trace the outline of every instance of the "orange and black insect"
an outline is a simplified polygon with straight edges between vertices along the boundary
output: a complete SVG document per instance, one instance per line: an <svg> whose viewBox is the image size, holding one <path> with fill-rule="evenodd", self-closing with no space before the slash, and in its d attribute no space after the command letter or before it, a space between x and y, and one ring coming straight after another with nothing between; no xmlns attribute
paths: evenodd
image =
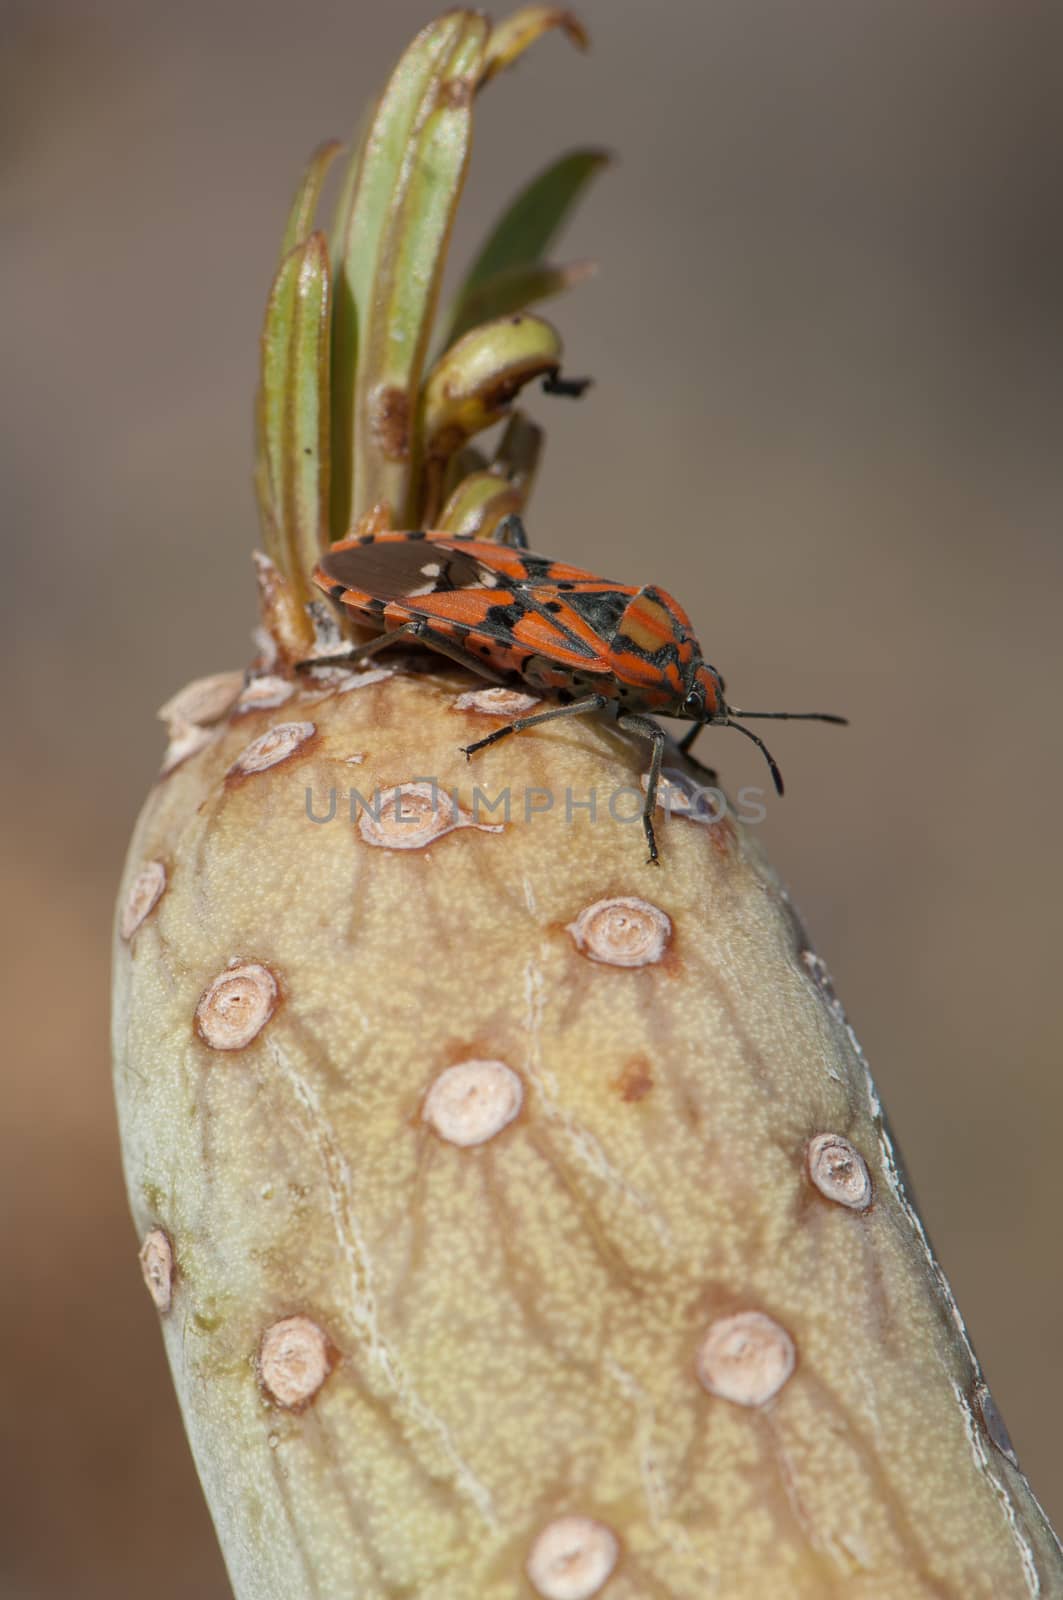
<svg viewBox="0 0 1063 1600"><path fill-rule="evenodd" d="M512 734L561 717L615 708L619 726L651 741L652 753L642 820L652 863L659 858L652 824L666 735L647 713L683 718L695 724L678 746L686 753L704 725L733 727L757 744L767 760L777 792L783 793L781 772L761 739L732 718L719 672L705 662L687 614L669 594L650 585L636 590L530 552L521 519L511 515L500 524L495 539L481 540L446 532L388 532L349 538L330 547L313 574L318 586L352 613L359 623L380 629L378 636L326 661L361 660L402 639L415 639L496 683L523 682L557 701L551 709L519 718L463 749L468 757ZM820 713L743 713L738 715L843 722L846 718ZM308 667L324 664L319 658L301 664Z"/></svg>

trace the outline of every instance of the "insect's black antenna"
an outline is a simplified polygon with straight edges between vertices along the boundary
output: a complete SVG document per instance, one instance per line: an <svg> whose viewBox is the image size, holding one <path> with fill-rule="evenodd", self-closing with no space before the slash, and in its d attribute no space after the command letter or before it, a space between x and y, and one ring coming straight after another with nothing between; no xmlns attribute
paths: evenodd
<svg viewBox="0 0 1063 1600"><path fill-rule="evenodd" d="M824 713L760 712L751 712L728 706L728 709L745 718L764 719L797 720L816 720L841 725L849 725L849 718L840 715Z"/></svg>
<svg viewBox="0 0 1063 1600"><path fill-rule="evenodd" d="M713 724L717 726L728 726L742 733L749 739L756 744L763 754L769 766L777 794L781 797L785 791L781 773L774 759L764 743L755 733L730 719L723 718Z"/></svg>

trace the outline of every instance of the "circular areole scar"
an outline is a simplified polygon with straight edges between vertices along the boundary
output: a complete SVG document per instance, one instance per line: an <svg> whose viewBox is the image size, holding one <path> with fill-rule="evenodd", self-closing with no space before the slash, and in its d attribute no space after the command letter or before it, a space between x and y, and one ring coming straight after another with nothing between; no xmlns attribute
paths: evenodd
<svg viewBox="0 0 1063 1600"><path fill-rule="evenodd" d="M455 829L470 826L485 832L502 832L502 824L480 823L458 807L453 797L437 785L427 782L410 782L385 789L375 810L366 807L360 810L357 821L359 831L366 844L391 850L422 849Z"/></svg>
<svg viewBox="0 0 1063 1600"><path fill-rule="evenodd" d="M257 1035L272 1015L278 999L277 983L269 969L258 963L233 964L215 978L200 997L195 1014L196 1030L203 1043L218 1051L235 1051L245 1048Z"/></svg>
<svg viewBox="0 0 1063 1600"><path fill-rule="evenodd" d="M307 1405L318 1392L331 1370L329 1342L321 1328L306 1315L294 1315L275 1322L265 1330L259 1346L257 1365L260 1381L272 1399L286 1409L298 1410Z"/></svg>
<svg viewBox="0 0 1063 1600"><path fill-rule="evenodd" d="M502 686L465 692L454 701L454 709L472 711L483 714L503 716L512 716L520 714L540 703L539 698Z"/></svg>
<svg viewBox="0 0 1063 1600"><path fill-rule="evenodd" d="M159 709L157 716L173 730L189 725L206 726L219 722L227 713L240 693L243 677L239 671L227 671L194 680L173 696Z"/></svg>
<svg viewBox="0 0 1063 1600"><path fill-rule="evenodd" d="M129 941L157 904L166 887L167 878L165 866L159 860L151 860L141 868L131 886L121 915L120 930L123 940Z"/></svg>
<svg viewBox="0 0 1063 1600"><path fill-rule="evenodd" d="M172 1247L164 1230L157 1227L150 1230L145 1237L139 1255L140 1263L145 1283L157 1310L162 1314L169 1312L172 1302L174 1264Z"/></svg>
<svg viewBox="0 0 1063 1600"><path fill-rule="evenodd" d="M568 1516L551 1521L537 1536L527 1559L526 1570L530 1582L542 1600L587 1600L601 1591L615 1568L619 1553L619 1542L612 1530L600 1522L584 1516Z"/></svg>
<svg viewBox="0 0 1063 1600"><path fill-rule="evenodd" d="M763 1406L779 1392L794 1372L796 1357L794 1343L788 1332L772 1318L758 1311L747 1311L719 1319L710 1325L699 1346L696 1361L697 1377L707 1392L749 1408Z"/></svg>
<svg viewBox="0 0 1063 1600"><path fill-rule="evenodd" d="M585 908L567 929L578 949L598 963L630 968L640 967L660 961L671 938L672 924L667 914L647 901L633 897L615 897L599 901Z"/></svg>
<svg viewBox="0 0 1063 1600"><path fill-rule="evenodd" d="M811 1138L807 1147L807 1163L810 1180L825 1198L854 1210L865 1210L870 1203L872 1195L872 1183L864 1158L848 1140L838 1134L824 1133Z"/></svg>
<svg viewBox="0 0 1063 1600"><path fill-rule="evenodd" d="M250 679L239 695L235 708L237 715L256 710L277 708L291 698L295 692L295 685L289 680L277 675L265 675Z"/></svg>
<svg viewBox="0 0 1063 1600"><path fill-rule="evenodd" d="M253 775L269 769L288 759L297 750L316 733L315 723L308 721L277 724L249 744L237 758L229 772L234 775Z"/></svg>
<svg viewBox="0 0 1063 1600"><path fill-rule="evenodd" d="M441 1073L431 1085L424 1102L423 1117L440 1137L450 1143L465 1147L481 1144L491 1139L518 1116L523 1103L523 1086L520 1077L501 1061L475 1059L453 1065Z"/></svg>

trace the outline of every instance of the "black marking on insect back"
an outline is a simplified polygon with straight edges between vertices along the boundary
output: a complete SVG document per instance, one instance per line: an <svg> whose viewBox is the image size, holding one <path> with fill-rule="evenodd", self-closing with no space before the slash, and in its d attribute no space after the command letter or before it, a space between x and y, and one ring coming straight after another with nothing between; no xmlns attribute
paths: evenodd
<svg viewBox="0 0 1063 1600"><path fill-rule="evenodd" d="M627 653L657 668L663 668L671 664L679 665L679 648L673 640L669 640L656 649L651 651L638 643L628 635L617 631L613 636L611 642L614 650L619 653Z"/></svg>
<svg viewBox="0 0 1063 1600"><path fill-rule="evenodd" d="M550 601L545 606L545 610L551 613L556 614L562 612L564 608L560 602L556 601Z"/></svg>
<svg viewBox="0 0 1063 1600"><path fill-rule="evenodd" d="M524 577L521 581L526 581L533 584L546 583L551 582L551 574L554 564L549 558L541 557L522 550L521 559L524 570ZM560 583L555 586L560 589L570 586L564 583Z"/></svg>
<svg viewBox="0 0 1063 1600"><path fill-rule="evenodd" d="M559 617L547 615L547 608L537 601L532 601L528 608L542 618L545 625L549 632L542 642L542 647L545 654L549 655L551 637L568 652L590 660L595 659L597 652L578 634L566 625Z"/></svg>
<svg viewBox="0 0 1063 1600"><path fill-rule="evenodd" d="M341 583L335 583L330 586L329 591L330 596L336 600L341 600L346 592L346 587Z"/></svg>
<svg viewBox="0 0 1063 1600"><path fill-rule="evenodd" d="M515 603L503 603L490 606L483 618L482 625L485 629L494 629L500 633L511 634L526 612L526 607Z"/></svg>
<svg viewBox="0 0 1063 1600"><path fill-rule="evenodd" d="M604 589L570 593L566 604L588 624L599 637L608 643L613 640L619 622L630 601L630 596L614 590Z"/></svg>
<svg viewBox="0 0 1063 1600"><path fill-rule="evenodd" d="M426 530L412 530L405 535L406 539L413 541L420 541L426 538Z"/></svg>

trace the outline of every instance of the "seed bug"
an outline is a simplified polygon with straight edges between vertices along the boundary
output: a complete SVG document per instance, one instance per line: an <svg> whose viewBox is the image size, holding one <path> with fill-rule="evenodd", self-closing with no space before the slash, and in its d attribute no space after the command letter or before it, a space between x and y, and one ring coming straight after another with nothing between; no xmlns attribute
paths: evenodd
<svg viewBox="0 0 1063 1600"><path fill-rule="evenodd" d="M316 584L363 624L380 630L377 636L338 655L301 662L303 668L362 659L404 639L418 641L497 684L523 682L557 702L550 709L518 718L462 749L467 758L511 735L563 717L614 709L619 726L650 741L652 749L642 820L651 864L659 860L653 822L666 735L649 717L654 713L693 722L678 746L686 754L705 725L732 727L756 744L766 759L778 794L784 793L781 772L762 739L732 716L846 722L846 718L827 713L737 712L726 700L722 677L705 661L686 613L668 593L651 585L636 589L530 552L520 517L506 517L491 540L438 531L386 532L352 537L331 546L313 573Z"/></svg>

